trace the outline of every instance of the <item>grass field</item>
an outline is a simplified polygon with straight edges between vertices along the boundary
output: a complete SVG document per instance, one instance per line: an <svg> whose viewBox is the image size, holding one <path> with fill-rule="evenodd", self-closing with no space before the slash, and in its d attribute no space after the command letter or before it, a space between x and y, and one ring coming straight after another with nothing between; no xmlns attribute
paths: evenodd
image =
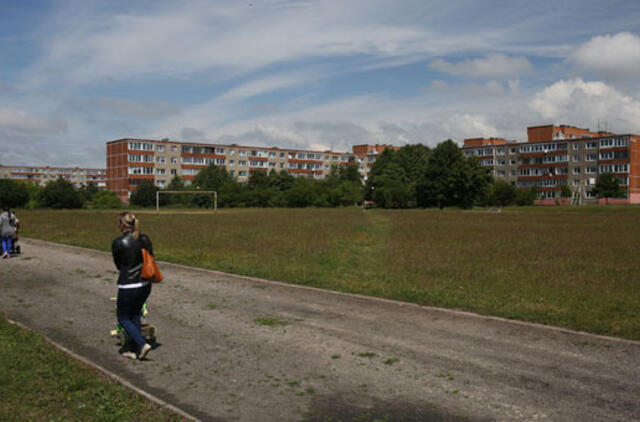
<svg viewBox="0 0 640 422"><path fill-rule="evenodd" d="M160 409L123 387L107 379L100 374L67 356L47 343L42 336L8 323L6 319L0 315L0 384L0 420L5 421L171 421L179 422L181 418L165 410Z"/></svg>
<svg viewBox="0 0 640 422"><path fill-rule="evenodd" d="M348 209L243 209L221 210L218 214L169 212L159 214L138 212L143 231L151 236L158 259L189 265L319 287L475 312L640 340L640 258L640 207L569 207L504 209L501 213L482 210L400 210L396 211ZM50 211L19 211L24 227L22 235L108 251L116 235L116 212Z"/></svg>

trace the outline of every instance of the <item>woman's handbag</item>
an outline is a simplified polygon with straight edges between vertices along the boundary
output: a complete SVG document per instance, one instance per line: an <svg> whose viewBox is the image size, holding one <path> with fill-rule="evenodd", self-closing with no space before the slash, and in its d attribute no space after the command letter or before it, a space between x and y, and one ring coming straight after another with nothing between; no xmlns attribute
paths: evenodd
<svg viewBox="0 0 640 422"><path fill-rule="evenodd" d="M153 283L157 283L163 281L163 275L159 270L156 263L155 259L151 253L144 248L142 248L143 264L141 274L142 279L147 280Z"/></svg>

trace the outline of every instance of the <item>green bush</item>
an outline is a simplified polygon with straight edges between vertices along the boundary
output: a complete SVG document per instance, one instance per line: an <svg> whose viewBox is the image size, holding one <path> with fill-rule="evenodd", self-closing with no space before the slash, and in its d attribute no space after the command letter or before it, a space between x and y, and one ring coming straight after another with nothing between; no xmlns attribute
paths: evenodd
<svg viewBox="0 0 640 422"><path fill-rule="evenodd" d="M122 207L122 203L114 191L104 190L98 192L94 194L92 199L89 203L89 207L95 209L118 209Z"/></svg>
<svg viewBox="0 0 640 422"><path fill-rule="evenodd" d="M0 179L0 206L13 208L22 207L27 204L30 198L27 186L23 183L8 179Z"/></svg>
<svg viewBox="0 0 640 422"><path fill-rule="evenodd" d="M48 182L44 188L38 193L37 200L39 206L57 209L67 209L82 208L84 204L84 198L80 192L76 190L73 184L59 177L57 180Z"/></svg>

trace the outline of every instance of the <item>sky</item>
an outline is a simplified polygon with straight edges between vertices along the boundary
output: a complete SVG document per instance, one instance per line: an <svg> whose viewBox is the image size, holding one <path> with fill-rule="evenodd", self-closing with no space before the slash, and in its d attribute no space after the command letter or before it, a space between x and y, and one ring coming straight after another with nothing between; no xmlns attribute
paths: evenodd
<svg viewBox="0 0 640 422"><path fill-rule="evenodd" d="M640 2L634 0L474 1L387 0L291 1L283 0L183 1L0 0L0 165L106 167L106 142L127 137L318 150L351 151L352 146L365 143L402 145L420 143L433 147L447 138L460 143L470 137L497 137L526 142L526 126L565 124L587 128L640 134Z"/></svg>

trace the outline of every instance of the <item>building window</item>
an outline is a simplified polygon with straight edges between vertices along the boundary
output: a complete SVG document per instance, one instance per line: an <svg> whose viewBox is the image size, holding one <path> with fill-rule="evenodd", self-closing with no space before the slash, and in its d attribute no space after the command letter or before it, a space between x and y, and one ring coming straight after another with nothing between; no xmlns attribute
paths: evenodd
<svg viewBox="0 0 640 422"><path fill-rule="evenodd" d="M128 174L137 175L152 175L154 170L153 167L129 167L128 170Z"/></svg>
<svg viewBox="0 0 640 422"><path fill-rule="evenodd" d="M229 166L233 167L235 165L235 161L233 160L229 160Z"/></svg>
<svg viewBox="0 0 640 422"><path fill-rule="evenodd" d="M165 152L166 147L163 145L158 145L157 148L157 152Z"/></svg>
<svg viewBox="0 0 640 422"><path fill-rule="evenodd" d="M573 162L579 162L580 160L580 155L573 155Z"/></svg>
<svg viewBox="0 0 640 422"><path fill-rule="evenodd" d="M171 157L171 164L177 164L178 160L177 162L177 157Z"/></svg>
<svg viewBox="0 0 640 422"><path fill-rule="evenodd" d="M245 171L239 171L238 174L239 177L243 177L247 175L247 172Z"/></svg>
<svg viewBox="0 0 640 422"><path fill-rule="evenodd" d="M573 174L580 174L580 169L581 171L580 167L574 167L573 170Z"/></svg>
<svg viewBox="0 0 640 422"><path fill-rule="evenodd" d="M153 151L154 147L155 146L151 143L143 142L129 142L128 144L129 150L138 150L149 151Z"/></svg>
<svg viewBox="0 0 640 422"><path fill-rule="evenodd" d="M242 156L246 156L247 154L246 150L239 150L239 155Z"/></svg>
<svg viewBox="0 0 640 422"><path fill-rule="evenodd" d="M156 174L159 175L165 175L166 173L166 169L162 168L157 168L156 170Z"/></svg>
<svg viewBox="0 0 640 422"><path fill-rule="evenodd" d="M587 154L586 157L586 161L596 161L597 159L597 155L595 154Z"/></svg>
<svg viewBox="0 0 640 422"><path fill-rule="evenodd" d="M247 164L247 162L243 160L244 161L238 161L238 166L246 166Z"/></svg>
<svg viewBox="0 0 640 422"><path fill-rule="evenodd" d="M573 150L580 150L580 144L576 142L577 143L573 143Z"/></svg>
<svg viewBox="0 0 640 422"><path fill-rule="evenodd" d="M156 183L157 186L160 187L164 187L166 185L166 181L164 180L157 180Z"/></svg>
<svg viewBox="0 0 640 422"><path fill-rule="evenodd" d="M166 158L164 157L156 157L156 162L160 164L165 164L166 162Z"/></svg>
<svg viewBox="0 0 640 422"><path fill-rule="evenodd" d="M585 169L585 173L588 174L596 174L597 172L597 167L586 167Z"/></svg>
<svg viewBox="0 0 640 422"><path fill-rule="evenodd" d="M510 170L510 176L516 176L516 170Z"/></svg>
<svg viewBox="0 0 640 422"><path fill-rule="evenodd" d="M177 169L171 169L170 172L172 176L178 175L177 174Z"/></svg>
<svg viewBox="0 0 640 422"><path fill-rule="evenodd" d="M580 184L580 180L578 179L574 179L573 181L573 185L575 186L579 186Z"/></svg>
<svg viewBox="0 0 640 422"><path fill-rule="evenodd" d="M600 152L599 159L602 160L611 160L614 158L614 154L613 151L610 151L606 152Z"/></svg>

